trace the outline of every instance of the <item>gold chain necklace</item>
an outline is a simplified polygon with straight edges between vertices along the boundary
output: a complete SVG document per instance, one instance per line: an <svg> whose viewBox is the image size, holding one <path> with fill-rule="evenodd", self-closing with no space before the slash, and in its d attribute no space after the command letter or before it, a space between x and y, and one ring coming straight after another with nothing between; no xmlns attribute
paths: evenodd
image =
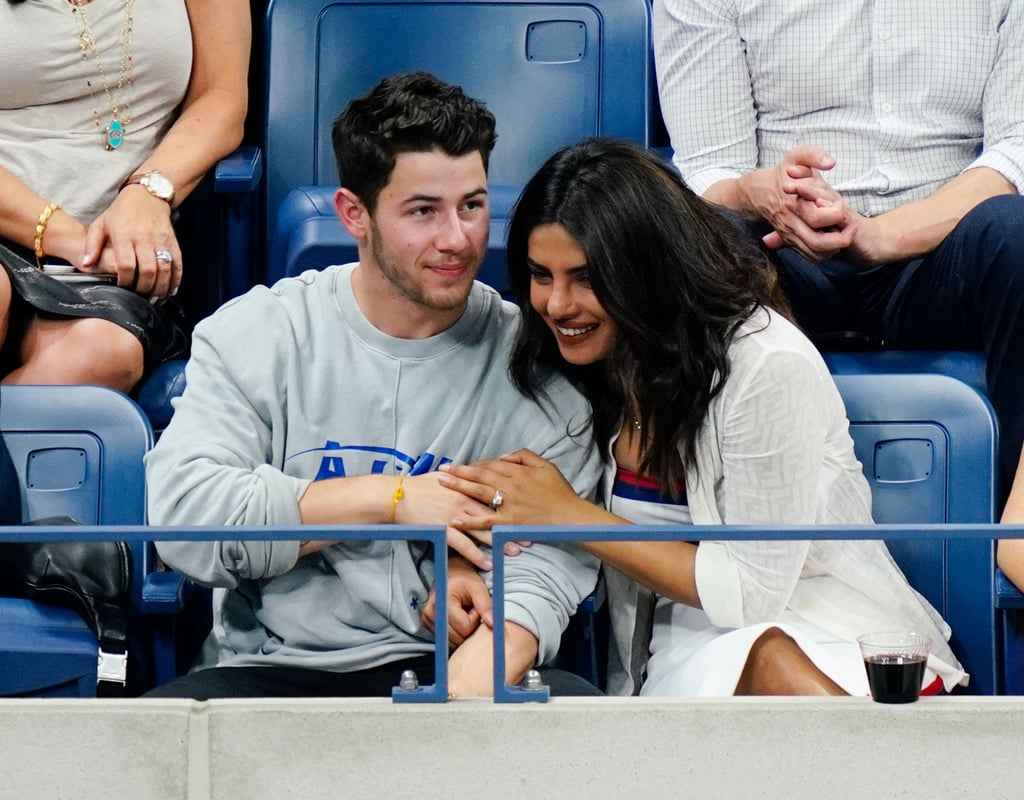
<svg viewBox="0 0 1024 800"><path fill-rule="evenodd" d="M131 42L132 37L134 0L125 0L125 12L120 34L121 52L117 84L112 88L94 35L89 24L85 8L92 0L68 0L72 7L72 13L77 15L81 28L78 38L83 60L92 59L101 78L111 117L110 121L103 129L105 149L109 151L119 148L127 132L127 127L131 122L130 100L124 97L125 88L133 85ZM94 109L93 113L94 123L98 129L102 125L99 112ZM91 98L96 96L92 80L86 78Z"/></svg>

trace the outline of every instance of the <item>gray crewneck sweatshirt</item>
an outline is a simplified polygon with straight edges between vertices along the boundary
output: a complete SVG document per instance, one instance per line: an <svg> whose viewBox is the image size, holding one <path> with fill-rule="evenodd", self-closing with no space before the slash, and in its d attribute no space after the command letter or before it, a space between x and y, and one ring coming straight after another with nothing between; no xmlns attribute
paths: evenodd
<svg viewBox="0 0 1024 800"><path fill-rule="evenodd" d="M469 462L526 447L553 461L581 495L591 496L599 480L600 463L585 424L590 413L585 400L560 377L551 376L542 405L523 398L509 379L506 366L519 321L518 310L481 283L474 285L465 314L448 330L427 339L396 339L373 327L358 308L351 286L352 264L280 281L273 288L257 287L196 326L185 394L176 403L172 422L146 460L150 521L159 525L299 525L298 502L313 479L378 473L410 475L433 470L446 461ZM199 583L220 588L213 629L201 666L278 664L349 672L433 651L433 637L423 626L420 610L433 579L433 567L420 544L400 542L339 543L299 559L297 542L227 540L207 543L158 543L158 551L168 564ZM570 614L596 583L597 561L576 546L535 545L506 562L507 617L538 636L540 663L552 658Z"/></svg>

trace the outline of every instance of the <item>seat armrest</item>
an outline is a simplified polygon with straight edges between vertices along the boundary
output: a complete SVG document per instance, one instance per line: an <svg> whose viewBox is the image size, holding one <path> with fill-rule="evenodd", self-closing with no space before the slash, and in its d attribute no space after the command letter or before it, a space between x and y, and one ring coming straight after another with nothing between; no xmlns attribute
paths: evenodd
<svg viewBox="0 0 1024 800"><path fill-rule="evenodd" d="M259 229L259 215L257 210L256 191L263 175L262 150L253 146L242 146L216 164L214 172L214 191L223 196L225 210L226 262L220 302L239 296L264 279L264 270L256 265L255 243Z"/></svg>
<svg viewBox="0 0 1024 800"><path fill-rule="evenodd" d="M218 162L215 167L214 176L214 190L219 193L239 193L254 192L262 177L263 168L262 161L262 151L256 146L242 146Z"/></svg>
<svg viewBox="0 0 1024 800"><path fill-rule="evenodd" d="M607 588L602 574L597 583L594 590L578 605L578 612L585 614L595 614L601 609L606 601L607 595Z"/></svg>
<svg viewBox="0 0 1024 800"><path fill-rule="evenodd" d="M143 596L142 603L144 614L178 614L183 610L186 579L178 573L168 570L154 571L145 576L142 590Z"/></svg>
<svg viewBox="0 0 1024 800"><path fill-rule="evenodd" d="M995 596L995 607L1002 609L1024 609L1024 595L1005 575L1002 571L997 568L995 572L994 588Z"/></svg>

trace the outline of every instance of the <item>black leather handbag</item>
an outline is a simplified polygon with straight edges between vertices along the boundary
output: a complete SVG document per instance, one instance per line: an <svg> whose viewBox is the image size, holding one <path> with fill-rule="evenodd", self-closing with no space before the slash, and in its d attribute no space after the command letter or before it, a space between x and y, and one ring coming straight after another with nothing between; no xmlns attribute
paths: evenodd
<svg viewBox="0 0 1024 800"><path fill-rule="evenodd" d="M6 543L0 544L0 594L30 599L75 608L97 636L102 649L108 652L127 651L127 612L131 583L131 555L125 542L60 542ZM34 522L49 525L76 524L67 517Z"/></svg>

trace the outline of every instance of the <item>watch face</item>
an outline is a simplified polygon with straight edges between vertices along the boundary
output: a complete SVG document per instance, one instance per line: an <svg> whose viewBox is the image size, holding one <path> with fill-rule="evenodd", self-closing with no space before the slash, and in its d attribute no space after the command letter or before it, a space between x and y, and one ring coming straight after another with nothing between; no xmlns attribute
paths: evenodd
<svg viewBox="0 0 1024 800"><path fill-rule="evenodd" d="M145 174L140 182L143 186L153 194L161 199L169 201L173 197L174 191L174 187L170 180L160 173L155 171Z"/></svg>

